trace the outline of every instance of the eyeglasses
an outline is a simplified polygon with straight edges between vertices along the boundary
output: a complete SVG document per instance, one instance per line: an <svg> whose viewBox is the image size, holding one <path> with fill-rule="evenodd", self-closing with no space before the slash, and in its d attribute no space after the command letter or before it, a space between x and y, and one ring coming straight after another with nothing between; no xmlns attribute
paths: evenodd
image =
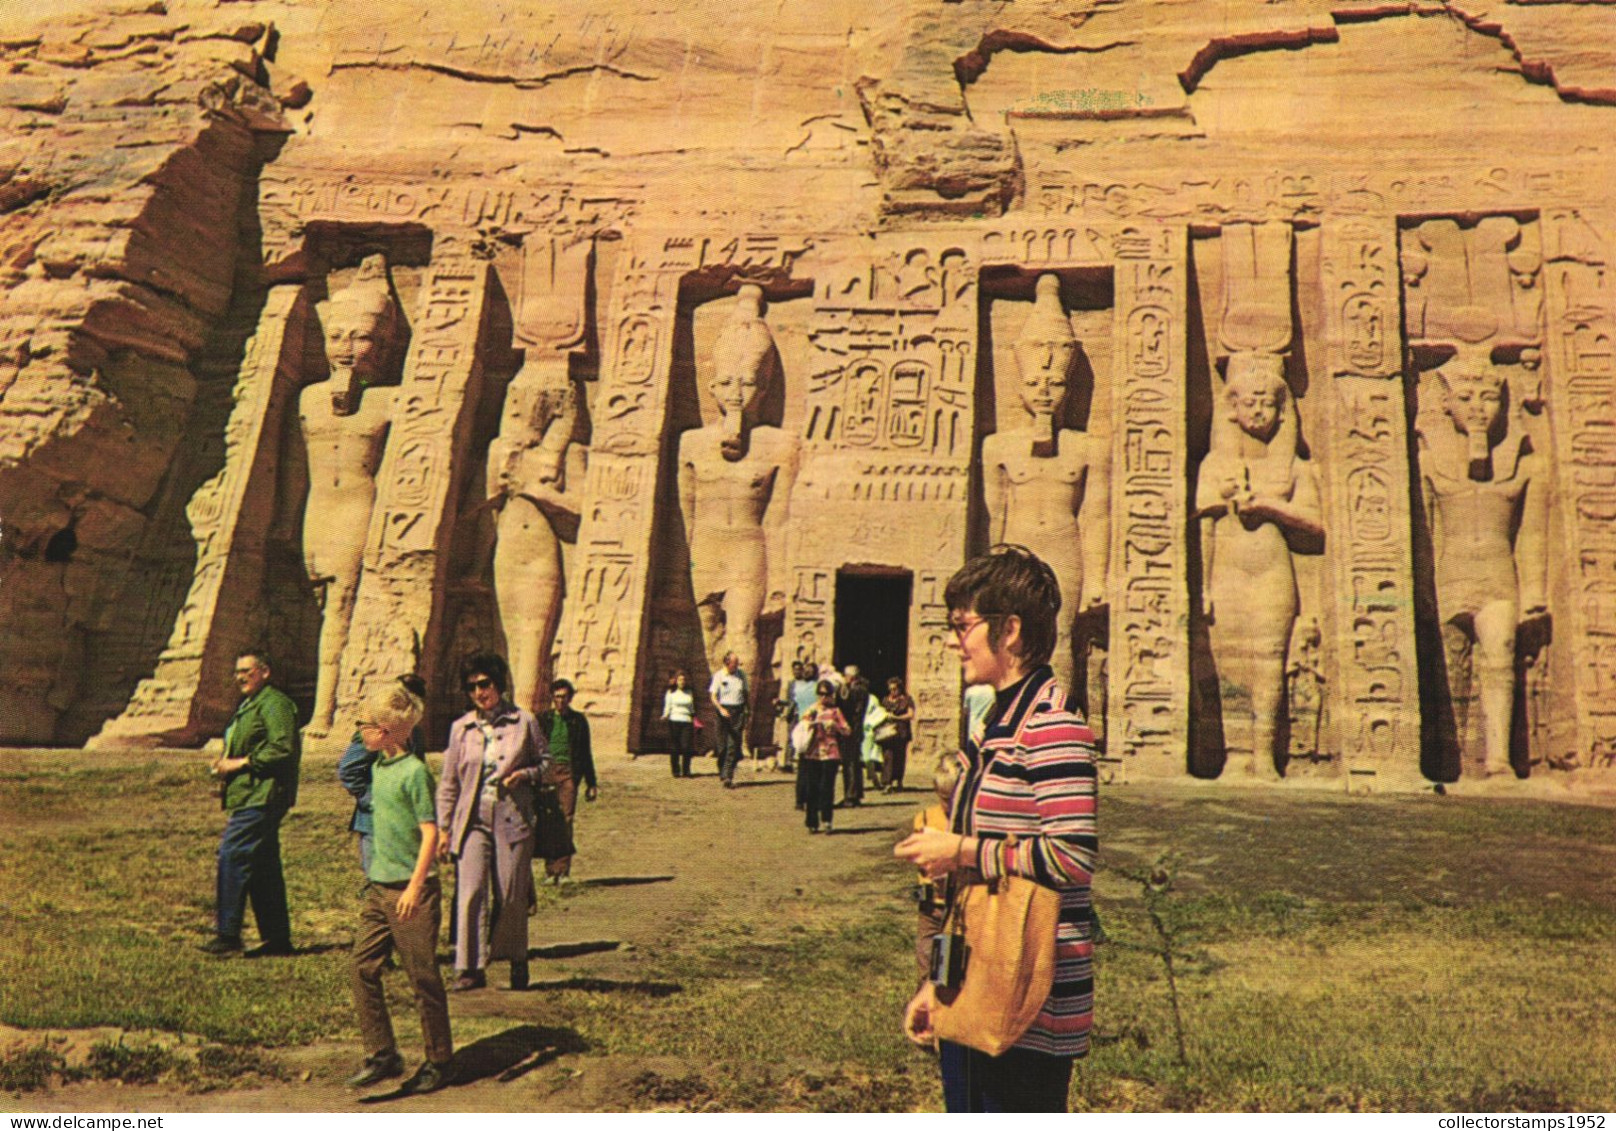
<svg viewBox="0 0 1616 1131"><path fill-rule="evenodd" d="M377 721L361 720L356 723L359 730L368 729L385 729L385 724Z"/></svg>
<svg viewBox="0 0 1616 1131"><path fill-rule="evenodd" d="M478 690L482 690L495 686L494 682L490 677L485 676L467 681L464 685L464 690L469 693Z"/></svg>
<svg viewBox="0 0 1616 1131"><path fill-rule="evenodd" d="M949 627L958 642L962 643L977 625L1000 619L1001 615L996 614L983 615L970 620L951 620Z"/></svg>

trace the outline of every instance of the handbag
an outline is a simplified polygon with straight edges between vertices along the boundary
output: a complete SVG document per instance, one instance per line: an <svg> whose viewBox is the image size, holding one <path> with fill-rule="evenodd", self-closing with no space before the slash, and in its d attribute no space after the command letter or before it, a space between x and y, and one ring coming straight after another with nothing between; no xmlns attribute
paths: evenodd
<svg viewBox="0 0 1616 1131"><path fill-rule="evenodd" d="M901 721L894 718L888 718L875 726L872 733L873 740L878 744L885 745L896 743L904 738L903 729Z"/></svg>
<svg viewBox="0 0 1616 1131"><path fill-rule="evenodd" d="M945 919L945 932L961 937L965 947L964 972L957 988L936 987L937 1004L931 1026L938 1037L996 1056L1011 1048L1032 1025L1053 987L1056 957L1056 937L1061 905L1060 893L1024 877L1011 875L987 882L951 884ZM975 790L956 788L951 827L958 831L968 829ZM1031 710L1024 717L1014 740L1019 747ZM1005 842L1013 847L1017 839L1011 834Z"/></svg>
<svg viewBox="0 0 1616 1131"><path fill-rule="evenodd" d="M1032 1025L1053 987L1056 957L1056 931L1060 908L1060 893L1017 875L966 886L952 898L947 928L963 936L967 955L963 981L957 990L937 988L937 1005L932 1014L932 1029L941 1038L996 1056L1011 1048Z"/></svg>
<svg viewBox="0 0 1616 1131"><path fill-rule="evenodd" d="M789 736L793 753L798 756L805 755L811 748L814 737L812 723L805 717L794 725Z"/></svg>
<svg viewBox="0 0 1616 1131"><path fill-rule="evenodd" d="M560 801L558 788L552 787L540 787L536 792L534 807L534 854L546 861L565 858L576 854L570 825Z"/></svg>

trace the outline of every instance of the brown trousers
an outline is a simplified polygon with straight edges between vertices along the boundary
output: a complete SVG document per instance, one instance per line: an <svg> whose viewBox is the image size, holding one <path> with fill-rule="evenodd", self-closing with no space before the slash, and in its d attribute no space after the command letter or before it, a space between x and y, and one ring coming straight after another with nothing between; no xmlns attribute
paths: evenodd
<svg viewBox="0 0 1616 1131"><path fill-rule="evenodd" d="M578 787L569 764L560 764L555 767L553 779L557 788L559 803L566 817L570 834L573 828L573 820L576 809ZM573 857L567 856L546 861L546 874L550 877L569 876Z"/></svg>
<svg viewBox="0 0 1616 1131"><path fill-rule="evenodd" d="M418 910L408 921L398 919L396 907L403 890L371 883L366 887L360 912L359 927L352 950L351 985L366 1054L369 1058L397 1049L382 983L382 969L389 952L396 951L398 961L412 985L422 1027L426 1059L442 1065L454 1057L446 993L437 964L436 952L441 916L441 893L436 876L427 880Z"/></svg>

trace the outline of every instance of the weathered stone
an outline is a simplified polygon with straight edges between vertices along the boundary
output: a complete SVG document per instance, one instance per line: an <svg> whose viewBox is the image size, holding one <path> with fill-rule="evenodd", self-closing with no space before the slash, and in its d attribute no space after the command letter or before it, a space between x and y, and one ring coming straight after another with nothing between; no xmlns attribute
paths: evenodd
<svg viewBox="0 0 1616 1131"><path fill-rule="evenodd" d="M408 18L353 0L225 12L199 0L156 11L98 9L0 33L0 278L0 740L136 742L203 740L228 706L227 651L266 645L319 730L338 728L369 685L413 668L430 680L435 729L463 703L449 674L465 650L505 648L524 704L553 676L573 679L604 751L658 747L660 690L678 668L699 688L726 650L741 654L757 696L752 741L779 742L765 710L786 661L836 662L906 677L917 704L916 760L956 743L961 691L940 591L962 560L1002 537L1028 542L1054 565L1064 593L1057 667L1104 737L1107 776L1280 777L1360 791L1455 779L1588 774L1616 762L1616 455L1612 292L1616 11L1603 4L1185 4L1160 0L767 7L697 0L666 6L436 8ZM290 405L331 403L333 301L371 256L385 256L400 354L370 373L350 451ZM365 497L336 532L336 497Z"/></svg>

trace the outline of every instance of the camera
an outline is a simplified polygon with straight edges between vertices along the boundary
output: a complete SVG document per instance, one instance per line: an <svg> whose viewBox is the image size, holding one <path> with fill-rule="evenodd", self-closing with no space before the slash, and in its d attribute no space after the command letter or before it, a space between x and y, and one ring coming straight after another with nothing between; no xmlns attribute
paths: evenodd
<svg viewBox="0 0 1616 1131"><path fill-rule="evenodd" d="M969 950L962 935L946 932L933 936L932 941L928 980L940 989L957 990L963 985L969 954Z"/></svg>
<svg viewBox="0 0 1616 1131"><path fill-rule="evenodd" d="M917 884L912 893L920 913L926 915L933 915L942 909L943 903L936 884L929 881Z"/></svg>

